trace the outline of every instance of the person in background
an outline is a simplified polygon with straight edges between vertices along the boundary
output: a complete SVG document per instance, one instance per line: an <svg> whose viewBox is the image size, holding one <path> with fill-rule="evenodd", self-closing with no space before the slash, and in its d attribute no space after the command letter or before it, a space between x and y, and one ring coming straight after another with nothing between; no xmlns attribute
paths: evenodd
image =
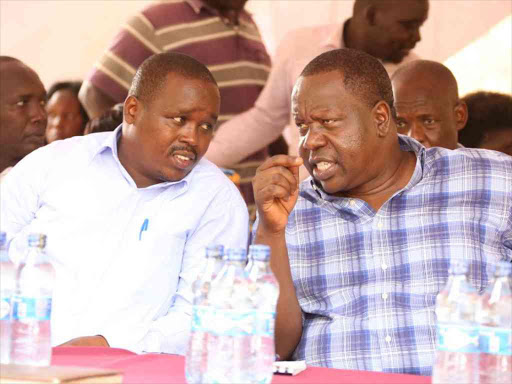
<svg viewBox="0 0 512 384"><path fill-rule="evenodd" d="M203 157L211 140L220 109L220 95L216 82L206 67L191 57L175 53L162 53L147 59L137 70L124 106L124 123L113 132L98 133L57 141L32 153L17 164L0 185L0 221L8 236L9 254L15 261L22 257L27 233L42 232L48 236L47 254L57 271L52 306L52 345L94 345L124 348L137 352L159 352L184 354L187 347L193 284L201 270L206 247L211 244L221 244L227 247L246 247L248 237L248 218L247 209L235 185L213 164Z"/></svg>
<svg viewBox="0 0 512 384"><path fill-rule="evenodd" d="M459 141L463 146L473 148L479 148L495 150L512 156L512 96L500 93L479 91L465 96L462 99L467 105L469 117L465 127L459 134Z"/></svg>
<svg viewBox="0 0 512 384"><path fill-rule="evenodd" d="M457 81L451 71L441 63L424 60L417 60L400 67L391 77L393 89L396 125L399 133L408 135L419 141L423 145L428 148L436 146L452 149L460 147L458 143L458 133L465 127L468 117L468 110L465 102L459 98Z"/></svg>
<svg viewBox="0 0 512 384"><path fill-rule="evenodd" d="M105 112L100 116L92 119L86 124L84 131L84 135L100 132L106 132L113 131L122 123L123 119L123 102L115 105L110 109Z"/></svg>
<svg viewBox="0 0 512 384"><path fill-rule="evenodd" d="M78 98L78 93L82 83L80 82L58 82L51 86L48 92L48 101L46 107L48 118L48 124L46 130L46 139L47 143L75 136L83 135L85 126L89 119L86 112Z"/></svg>
<svg viewBox="0 0 512 384"><path fill-rule="evenodd" d="M271 246L271 266L280 286L275 328L276 351L283 360L305 360L308 365L345 369L431 375L436 345L435 298L447 282L450 262L464 258L469 264L469 281L480 293L487 286L499 261L512 261L512 158L501 153L463 148L455 151L437 147L428 149L409 137L398 134L393 119L393 94L390 80L381 62L361 51L342 49L323 53L308 64L297 81L292 98L292 111L301 136L299 151L301 158L283 155L270 158L260 167L254 180L254 188L258 211L254 243ZM304 163L311 177L299 183L298 167Z"/></svg>
<svg viewBox="0 0 512 384"><path fill-rule="evenodd" d="M219 166L229 167L250 154L263 148L277 138L284 130L290 155L297 155L299 140L298 131L290 115L291 105L290 96L296 80L307 63L323 52L344 47L361 50L374 56L382 62L389 73L393 73L399 65L418 58L412 51L421 38L419 29L428 18L429 3L427 0L408 0L406 6L402 0L355 0L352 17L341 24L326 25L303 28L292 31L282 40L276 52L271 73L265 87L252 109L237 116L219 128L206 156L210 160ZM308 176L306 168L300 167L301 180Z"/></svg>
<svg viewBox="0 0 512 384"><path fill-rule="evenodd" d="M46 100L46 92L44 86L35 71L19 60L8 56L0 56L0 176L1 180L11 169L15 165L28 154L45 144L45 131L47 123L47 115L45 110Z"/></svg>
<svg viewBox="0 0 512 384"><path fill-rule="evenodd" d="M124 101L131 81L137 68L143 60L153 54L163 52L177 52L186 54L205 64L211 71L219 86L222 100L219 125L253 106L267 79L270 69L270 60L257 28L251 17L244 9L247 0L179 0L170 2L160 2L150 5L130 19L115 38L105 54L98 61L81 88L79 96L91 118L99 116L114 105ZM268 155L268 146L262 146L250 156L246 155L228 167L241 175L241 190L253 218L256 216L251 181L256 169ZM277 142L274 148L280 148Z"/></svg>

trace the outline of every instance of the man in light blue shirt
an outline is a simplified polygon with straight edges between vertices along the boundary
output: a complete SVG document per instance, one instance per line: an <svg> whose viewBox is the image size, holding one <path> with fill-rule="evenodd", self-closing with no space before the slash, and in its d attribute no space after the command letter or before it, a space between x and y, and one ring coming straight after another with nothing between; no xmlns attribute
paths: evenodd
<svg viewBox="0 0 512 384"><path fill-rule="evenodd" d="M34 152L21 161L4 180L1 186L1 226L9 235L11 258L20 259L27 233L40 232L48 235L47 252L56 270L52 317L52 345L108 345L138 352L162 352L183 354L186 349L190 319L191 286L200 271L205 248L208 244L222 244L227 247L246 247L248 218L246 206L237 189L217 167L202 157L208 148L219 111L220 97L217 85L207 68L189 56L173 53L153 55L139 67L124 105L124 122L114 132L94 134L56 142Z"/></svg>

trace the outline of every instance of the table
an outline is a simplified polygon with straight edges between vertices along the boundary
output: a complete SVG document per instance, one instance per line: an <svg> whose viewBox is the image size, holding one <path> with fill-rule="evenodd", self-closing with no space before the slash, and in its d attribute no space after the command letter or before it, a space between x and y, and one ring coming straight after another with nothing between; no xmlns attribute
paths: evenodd
<svg viewBox="0 0 512 384"><path fill-rule="evenodd" d="M60 365L107 368L123 371L123 383L127 384L185 383L184 366L184 356L157 354L144 354L138 355L132 352L121 349L101 347L57 347L53 349L52 365ZM272 383L277 384L356 384L431 384L431 377L395 374L375 372L342 370L316 367L309 367L304 371L296 376L274 375Z"/></svg>

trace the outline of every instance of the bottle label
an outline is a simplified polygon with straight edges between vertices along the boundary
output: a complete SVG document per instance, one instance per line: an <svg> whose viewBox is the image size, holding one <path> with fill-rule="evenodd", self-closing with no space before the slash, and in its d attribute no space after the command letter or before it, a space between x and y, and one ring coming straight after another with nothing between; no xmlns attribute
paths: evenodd
<svg viewBox="0 0 512 384"><path fill-rule="evenodd" d="M276 313L274 312L256 312L256 319L255 334L260 336L273 338L274 334L275 321Z"/></svg>
<svg viewBox="0 0 512 384"><path fill-rule="evenodd" d="M215 308L208 306L194 306L192 310L192 322L191 329L193 333L197 331L202 332L210 332L215 316Z"/></svg>
<svg viewBox="0 0 512 384"><path fill-rule="evenodd" d="M8 320L9 318L11 306L11 298L9 297L2 297L0 303L0 319L1 321Z"/></svg>
<svg viewBox="0 0 512 384"><path fill-rule="evenodd" d="M479 341L480 345L480 351L483 353L498 355L503 355L512 356L512 329L492 327L488 327L482 326L480 329Z"/></svg>
<svg viewBox="0 0 512 384"><path fill-rule="evenodd" d="M452 324L437 324L437 349L441 351L471 353L479 353L479 334L477 326L467 326Z"/></svg>
<svg viewBox="0 0 512 384"><path fill-rule="evenodd" d="M50 320L51 315L52 297L35 297L15 296L13 299L13 320L30 320L45 321Z"/></svg>
<svg viewBox="0 0 512 384"><path fill-rule="evenodd" d="M254 331L255 316L256 312L254 311L240 311L236 310L216 309L214 317L213 315L210 328L217 336L243 336L252 335Z"/></svg>

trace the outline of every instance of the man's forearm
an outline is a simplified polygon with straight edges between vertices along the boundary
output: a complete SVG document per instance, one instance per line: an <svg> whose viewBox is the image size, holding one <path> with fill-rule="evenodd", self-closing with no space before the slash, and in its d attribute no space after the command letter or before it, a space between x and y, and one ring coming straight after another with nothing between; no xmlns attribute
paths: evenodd
<svg viewBox="0 0 512 384"><path fill-rule="evenodd" d="M265 244L271 247L271 267L274 274L279 283L280 292L277 304L277 312L275 328L275 335L276 353L283 359L289 359L293 353L300 340L302 333L302 315L300 306L295 291L291 274L285 237L284 233L280 234L275 234L267 233L263 230L258 230L255 240L256 244Z"/></svg>

